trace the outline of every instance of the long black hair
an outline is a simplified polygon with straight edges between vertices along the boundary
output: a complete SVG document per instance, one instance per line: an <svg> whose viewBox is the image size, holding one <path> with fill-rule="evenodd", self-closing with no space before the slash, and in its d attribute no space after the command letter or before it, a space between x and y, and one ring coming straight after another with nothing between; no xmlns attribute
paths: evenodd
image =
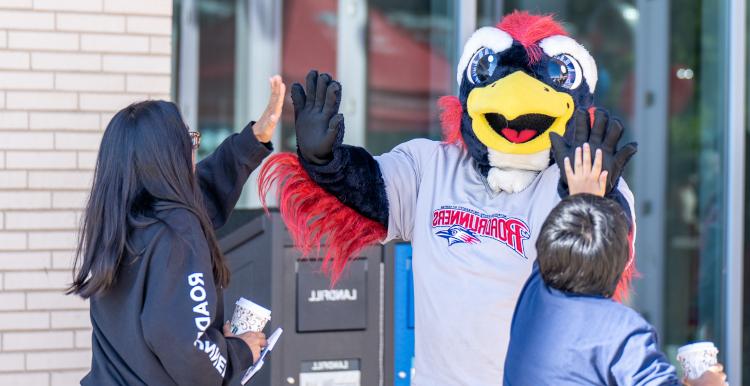
<svg viewBox="0 0 750 386"><path fill-rule="evenodd" d="M204 205L201 192L193 170L191 141L185 124L176 105L165 101L144 101L129 106L115 114L105 130L99 150L92 188L84 215L74 265L74 281L68 291L85 298L104 292L112 286L116 280L119 267L127 257L137 258L138 253L130 239L133 229L146 226L158 221L155 215L159 210L178 207L186 209L193 213L199 220L208 244L211 255L214 278L218 285L226 286L230 278Z"/></svg>

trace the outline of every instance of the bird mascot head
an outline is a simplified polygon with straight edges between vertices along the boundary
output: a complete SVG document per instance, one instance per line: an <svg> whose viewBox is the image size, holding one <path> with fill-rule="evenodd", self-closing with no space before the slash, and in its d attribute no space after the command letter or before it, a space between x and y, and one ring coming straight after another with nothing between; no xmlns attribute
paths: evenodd
<svg viewBox="0 0 750 386"><path fill-rule="evenodd" d="M551 164L551 148L550 133L564 134L575 109L590 109L597 78L596 64L586 49L567 35L564 29L550 16L540 16L517 11L506 16L495 27L484 27L477 30L466 43L458 65L456 77L459 87L459 97L442 97L440 103L444 110L442 117L447 142L463 142L493 190L514 193L526 189L539 172Z"/></svg>

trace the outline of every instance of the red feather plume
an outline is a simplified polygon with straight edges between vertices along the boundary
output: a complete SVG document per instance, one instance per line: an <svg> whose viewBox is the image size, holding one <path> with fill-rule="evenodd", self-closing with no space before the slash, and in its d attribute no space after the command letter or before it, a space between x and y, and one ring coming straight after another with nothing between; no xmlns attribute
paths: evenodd
<svg viewBox="0 0 750 386"><path fill-rule="evenodd" d="M515 11L504 17L496 27L508 33L514 39L521 43L525 48L532 64L539 61L542 55L542 51L537 44L542 39L555 35L562 35L567 36L565 29L558 23L554 19L551 15L533 15L525 11Z"/></svg>
<svg viewBox="0 0 750 386"><path fill-rule="evenodd" d="M626 265L614 294L613 299L619 302L626 301L629 297L632 280L640 276L636 268L635 261L634 234L635 236L635 224L633 224L633 229L628 235L629 240L630 254L628 263Z"/></svg>
<svg viewBox="0 0 750 386"><path fill-rule="evenodd" d="M463 112L460 100L455 96L443 96L438 99L438 105L442 110L440 118L443 134L443 142L448 143L455 143L463 145L463 139L461 133L461 121Z"/></svg>
<svg viewBox="0 0 750 386"><path fill-rule="evenodd" d="M307 257L314 251L319 253L325 241L327 248L323 261L323 270L330 275L332 285L336 283L349 262L364 248L378 243L386 237L386 228L376 221L366 218L341 202L314 182L300 164L297 155L290 153L280 153L271 156L260 170L259 179L259 191L262 205L267 210L266 197L275 187L281 215L298 249Z"/></svg>

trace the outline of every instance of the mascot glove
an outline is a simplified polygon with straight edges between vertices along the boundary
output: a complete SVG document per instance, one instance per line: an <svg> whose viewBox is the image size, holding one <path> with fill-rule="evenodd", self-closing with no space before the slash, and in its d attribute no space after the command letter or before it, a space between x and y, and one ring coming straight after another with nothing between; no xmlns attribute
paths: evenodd
<svg viewBox="0 0 750 386"><path fill-rule="evenodd" d="M593 126L590 121L590 115L587 111L580 109L575 112L574 117L573 134L566 133L565 139L556 133L550 134L555 161L561 169L560 178L560 191L568 193L566 176L563 167L565 158L568 157L572 162L576 148L588 142L592 149L592 153L601 148L603 157L602 170L608 171L606 195L610 194L617 184L627 163L637 150L637 143L631 142L617 150L617 145L623 133L623 127L620 121L616 119L610 120L607 112L602 109L595 109Z"/></svg>
<svg viewBox="0 0 750 386"><path fill-rule="evenodd" d="M343 139L344 127L343 115L338 113L341 97L341 85L332 79L331 75L324 73L319 75L317 71L313 70L307 74L305 90L298 82L292 86L291 95L294 107L295 119L295 127L299 152L306 161L318 165L324 165L333 159L334 147L341 144Z"/></svg>

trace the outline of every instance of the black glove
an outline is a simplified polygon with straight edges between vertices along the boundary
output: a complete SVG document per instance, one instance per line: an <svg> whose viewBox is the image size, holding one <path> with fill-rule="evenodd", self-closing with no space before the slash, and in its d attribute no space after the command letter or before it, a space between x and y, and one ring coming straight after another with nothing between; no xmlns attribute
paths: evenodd
<svg viewBox="0 0 750 386"><path fill-rule="evenodd" d="M560 169L560 190L567 194L568 188L564 166L564 160L567 156L571 161L571 168L574 160L575 149L588 141L593 155L597 149L601 149L603 158L602 169L608 171L606 193L610 194L616 186L626 164L637 151L637 143L632 142L617 150L616 148L624 130L620 121L614 118L610 121L608 113L602 109L595 109L593 128L587 110L579 109L574 113L573 133L566 132L565 138L555 133L550 133L551 140L555 161Z"/></svg>
<svg viewBox="0 0 750 386"><path fill-rule="evenodd" d="M306 77L306 92L298 82L292 86L291 94L295 113L295 127L299 152L308 162L319 165L327 164L333 157L334 146L341 143L343 137L344 127L343 115L338 113L341 97L341 85L332 79L330 75L325 73L318 75L317 71L311 70Z"/></svg>

